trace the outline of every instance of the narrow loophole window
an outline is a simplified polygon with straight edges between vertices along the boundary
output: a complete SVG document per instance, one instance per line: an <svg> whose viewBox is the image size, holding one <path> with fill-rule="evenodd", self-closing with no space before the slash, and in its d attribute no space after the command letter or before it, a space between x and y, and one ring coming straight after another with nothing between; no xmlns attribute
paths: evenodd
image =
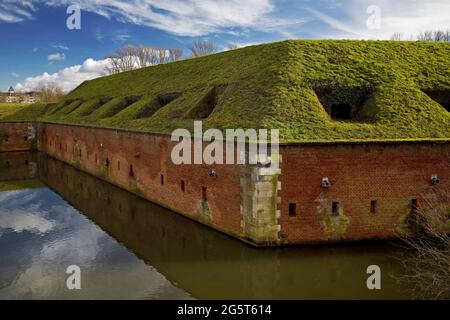
<svg viewBox="0 0 450 320"><path fill-rule="evenodd" d="M296 203L290 203L289 206L289 216L291 217L295 217L297 214L297 208Z"/></svg>
<svg viewBox="0 0 450 320"><path fill-rule="evenodd" d="M165 180L164 182L164 176L165 175L161 174L160 179L161 185L164 185Z"/></svg>
<svg viewBox="0 0 450 320"><path fill-rule="evenodd" d="M332 205L332 215L335 216L339 216L340 209L340 205L339 202L333 202Z"/></svg>
<svg viewBox="0 0 450 320"><path fill-rule="evenodd" d="M181 181L181 191L184 192L185 192L185 181Z"/></svg>
<svg viewBox="0 0 450 320"><path fill-rule="evenodd" d="M207 189L206 187L202 187L202 199L203 201L207 201Z"/></svg>
<svg viewBox="0 0 450 320"><path fill-rule="evenodd" d="M376 200L372 200L371 203L370 207L370 211L372 214L376 214L377 212L377 202Z"/></svg>
<svg viewBox="0 0 450 320"><path fill-rule="evenodd" d="M120 170L120 161L117 162L117 168L119 172Z"/></svg>
<svg viewBox="0 0 450 320"><path fill-rule="evenodd" d="M410 203L410 208L411 212L417 212L418 207L418 203L417 199L412 199Z"/></svg>
<svg viewBox="0 0 450 320"><path fill-rule="evenodd" d="M134 177L134 172L133 165L130 165L129 174L130 177Z"/></svg>

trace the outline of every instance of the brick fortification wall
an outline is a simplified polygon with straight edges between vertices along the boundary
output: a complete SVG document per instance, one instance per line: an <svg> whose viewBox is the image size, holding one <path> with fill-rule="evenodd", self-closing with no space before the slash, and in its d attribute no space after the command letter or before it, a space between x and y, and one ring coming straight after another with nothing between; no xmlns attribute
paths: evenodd
<svg viewBox="0 0 450 320"><path fill-rule="evenodd" d="M171 154L173 143L168 136L162 135L132 132L126 131L39 123L39 150L45 152L51 156L63 161L163 206L198 221L237 237L245 237L242 226L241 201L241 181L242 167L235 165L221 165L212 167L205 165L174 165L171 159ZM210 174L213 167L217 174L213 178Z"/></svg>
<svg viewBox="0 0 450 320"><path fill-rule="evenodd" d="M450 190L450 143L418 143L413 144L325 145L307 146L293 145L282 148L283 163L281 180L282 188L282 196L281 237L290 243L298 243L395 238L400 232L408 230L405 221L410 213L415 200L419 208L424 195ZM326 176L332 185L328 188L322 187L322 180ZM432 175L437 175L440 181L436 186L432 184ZM292 211L290 216L289 205Z"/></svg>
<svg viewBox="0 0 450 320"><path fill-rule="evenodd" d="M392 238L407 230L406 218L411 213L412 203L420 206L421 196L437 191L450 190L450 143L431 143L325 144L321 145L303 144L282 145L280 150L282 158L281 170L251 166L227 165L174 165L171 160L172 143L169 136L116 130L46 123L38 123L37 127L38 141L37 148L51 156L181 214L238 238L256 245L296 244ZM11 135L16 129L22 137L25 130L32 131L28 124L8 124ZM328 177L331 184L328 188L322 186L323 177ZM435 174L441 182L433 186L430 178ZM218 173L215 177L210 175L212 168Z"/></svg>
<svg viewBox="0 0 450 320"><path fill-rule="evenodd" d="M36 124L28 122L0 122L0 152L19 151L26 151L33 150L36 146Z"/></svg>

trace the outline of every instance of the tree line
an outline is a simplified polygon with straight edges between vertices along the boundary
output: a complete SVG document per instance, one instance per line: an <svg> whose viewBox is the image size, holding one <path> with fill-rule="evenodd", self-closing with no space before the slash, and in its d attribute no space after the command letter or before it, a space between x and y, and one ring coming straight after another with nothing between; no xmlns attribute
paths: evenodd
<svg viewBox="0 0 450 320"><path fill-rule="evenodd" d="M145 67L178 61L183 58L183 50L180 48L156 48L144 46L139 46L127 45L117 49L114 53L107 56L110 65L105 70L105 74L113 74ZM218 51L216 44L210 40L197 40L189 45L190 57L198 57L212 54Z"/></svg>
<svg viewBox="0 0 450 320"><path fill-rule="evenodd" d="M406 41L404 40L414 41L414 40L426 42L450 42L450 30L429 30L427 31L421 32L420 34L415 37L411 35L408 40L405 35L399 32L395 33L391 36L390 40L395 41Z"/></svg>

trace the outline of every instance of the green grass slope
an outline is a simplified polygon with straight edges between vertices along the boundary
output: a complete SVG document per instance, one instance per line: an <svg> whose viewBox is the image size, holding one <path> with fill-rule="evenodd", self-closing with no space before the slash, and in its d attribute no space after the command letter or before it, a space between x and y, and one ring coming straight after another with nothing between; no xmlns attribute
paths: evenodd
<svg viewBox="0 0 450 320"><path fill-rule="evenodd" d="M141 69L85 82L67 96L63 102L40 109L38 116L41 120L131 129L163 133L169 133L178 128L192 129L194 120L202 120L205 128L233 129L242 128L279 128L284 141L334 141L450 138L450 113L423 91L430 90L440 91L446 100L450 91L450 43L393 42L387 41L286 41L225 52L209 56ZM347 103L355 105L351 120L339 121L331 118L327 110L329 104Z"/></svg>

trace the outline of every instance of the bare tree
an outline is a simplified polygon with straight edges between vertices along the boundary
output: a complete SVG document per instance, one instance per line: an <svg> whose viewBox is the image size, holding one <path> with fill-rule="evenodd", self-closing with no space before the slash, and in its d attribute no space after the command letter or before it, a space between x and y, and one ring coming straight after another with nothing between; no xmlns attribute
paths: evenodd
<svg viewBox="0 0 450 320"><path fill-rule="evenodd" d="M390 40L393 41L402 41L403 37L403 34L398 32L396 33L395 33L391 36Z"/></svg>
<svg viewBox="0 0 450 320"><path fill-rule="evenodd" d="M39 101L43 103L54 103L59 101L63 98L65 94L64 94L63 90L54 83L48 83L37 88L37 94L39 98Z"/></svg>
<svg viewBox="0 0 450 320"><path fill-rule="evenodd" d="M428 30L430 31L425 31L420 33L417 38L419 41L436 42L450 42L450 30L438 30L434 31Z"/></svg>
<svg viewBox="0 0 450 320"><path fill-rule="evenodd" d="M145 67L175 61L180 59L182 55L182 50L177 48L171 49L164 49L166 48L156 49L151 47L126 45L117 49L114 54L108 56L109 65L105 70L107 74L113 74Z"/></svg>
<svg viewBox="0 0 450 320"><path fill-rule="evenodd" d="M168 62L169 62L169 51L167 49L161 48L159 50L158 48L159 60L159 64L164 64Z"/></svg>
<svg viewBox="0 0 450 320"><path fill-rule="evenodd" d="M180 60L182 57L183 52L182 49L178 48L173 48L168 50L170 51L169 52L170 62L172 62Z"/></svg>
<svg viewBox="0 0 450 320"><path fill-rule="evenodd" d="M118 73L135 69L142 67L143 60L139 59L146 59L143 56L144 53L141 48L137 48L131 45L127 45L117 49L115 53L107 57L109 61L110 66L107 67L107 71L111 74Z"/></svg>
<svg viewBox="0 0 450 320"><path fill-rule="evenodd" d="M215 43L210 40L197 40L190 45L189 48L193 57L198 57L212 54L218 51L217 50Z"/></svg>
<svg viewBox="0 0 450 320"><path fill-rule="evenodd" d="M413 235L404 239L409 248L412 253L408 253L406 257L401 260L405 270L405 275L401 277L402 281L413 286L416 298L450 299L450 236L448 235L450 231L450 192L441 191L427 195L421 202L420 207L412 211L408 221L414 233Z"/></svg>
<svg viewBox="0 0 450 320"><path fill-rule="evenodd" d="M149 48L151 47L147 48L147 57L149 65L156 65L160 63L160 57L159 50L154 48Z"/></svg>
<svg viewBox="0 0 450 320"><path fill-rule="evenodd" d="M230 43L228 46L229 51L230 50L234 50L239 48L239 45L234 43Z"/></svg>

